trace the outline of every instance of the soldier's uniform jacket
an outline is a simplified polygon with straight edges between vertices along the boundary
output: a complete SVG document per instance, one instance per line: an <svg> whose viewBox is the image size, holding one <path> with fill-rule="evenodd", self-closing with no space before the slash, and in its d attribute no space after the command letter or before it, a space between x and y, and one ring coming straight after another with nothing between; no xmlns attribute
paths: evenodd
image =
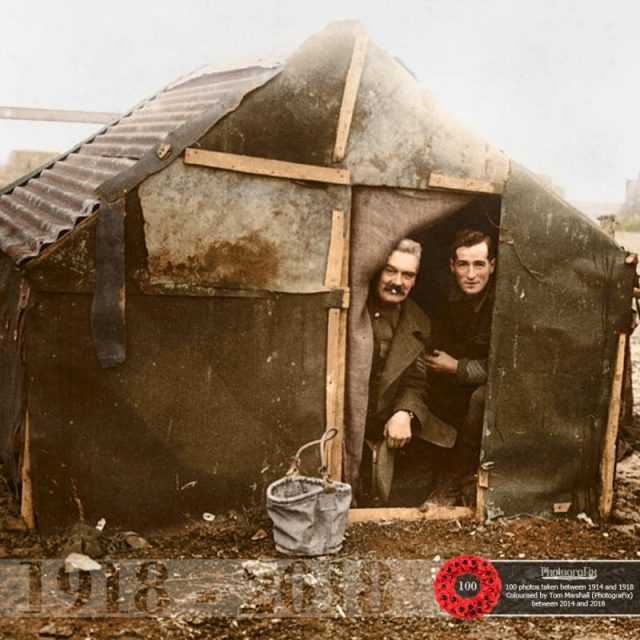
<svg viewBox="0 0 640 640"><path fill-rule="evenodd" d="M427 385L426 366L423 360L424 347L421 341L415 337L414 332L419 332L423 336L429 336L431 322L414 301L408 298L399 305L376 306L373 302L368 305L374 332L374 349L370 379L367 424L367 434L381 438L385 422L397 411L402 410L413 412L412 431L421 438L439 445L448 447L452 446L456 436L454 429L431 416L427 403Z"/></svg>
<svg viewBox="0 0 640 640"><path fill-rule="evenodd" d="M430 407L441 417L458 427L466 413L470 396L477 387L487 382L492 317L495 289L493 277L483 292L476 297L471 297L464 294L457 285L452 286L447 305L440 314L434 316L432 336L435 348L444 351L459 361L455 376L428 371Z"/></svg>

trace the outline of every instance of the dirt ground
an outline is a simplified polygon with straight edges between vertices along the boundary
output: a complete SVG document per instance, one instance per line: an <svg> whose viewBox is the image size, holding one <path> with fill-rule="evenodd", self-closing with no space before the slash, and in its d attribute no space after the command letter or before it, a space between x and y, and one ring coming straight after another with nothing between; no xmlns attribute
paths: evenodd
<svg viewBox="0 0 640 640"><path fill-rule="evenodd" d="M273 617L250 610L241 616L206 617L171 613L164 616L95 618L89 617L0 617L0 638L26 638L55 637L97 639L117 638L121 640L167 638L190 639L221 638L257 638L357 640L364 638L480 638L571 639L593 640L609 638L634 639L640 636L640 618L552 617L486 618L459 622L445 614L434 616L389 616L379 612L354 617L341 615L338 607L334 616L310 617ZM471 521L355 524L349 527L346 542L337 559L399 561L432 560L435 564L460 554L471 553L491 559L590 559L640 560L640 453L634 452L618 464L612 521L602 526L582 520L550 520L524 516L486 525ZM232 514L145 536L148 547L140 539L106 529L97 540L104 561L217 559L226 563L270 560L278 557L272 542L270 524L265 514ZM46 539L26 530L6 483L0 483L0 559L63 559L78 541L78 532ZM640 336L633 337L636 419L640 417ZM91 555L91 541L85 537L84 550ZM0 587L0 602L9 595Z"/></svg>

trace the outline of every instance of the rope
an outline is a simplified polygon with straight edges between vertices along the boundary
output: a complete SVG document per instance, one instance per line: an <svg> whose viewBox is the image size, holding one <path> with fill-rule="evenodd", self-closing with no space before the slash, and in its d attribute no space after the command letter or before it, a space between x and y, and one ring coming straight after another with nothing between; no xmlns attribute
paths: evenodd
<svg viewBox="0 0 640 640"><path fill-rule="evenodd" d="M327 485L331 485L331 480L328 475L327 471L326 448L326 444L338 434L338 429L334 427L325 431L320 439L309 442L299 448L295 455L291 466L285 476L299 475L300 459L301 453L306 449L316 445L320 445L321 466L319 470L319 474Z"/></svg>
<svg viewBox="0 0 640 640"><path fill-rule="evenodd" d="M503 232L503 237L499 239L499 241L511 246L517 259L524 270L537 280L542 282L546 280L546 276L542 273L535 270L527 265L523 259L514 240L510 230L506 227L495 223L492 219L489 213L483 205L482 209L489 223L495 228L502 232Z"/></svg>

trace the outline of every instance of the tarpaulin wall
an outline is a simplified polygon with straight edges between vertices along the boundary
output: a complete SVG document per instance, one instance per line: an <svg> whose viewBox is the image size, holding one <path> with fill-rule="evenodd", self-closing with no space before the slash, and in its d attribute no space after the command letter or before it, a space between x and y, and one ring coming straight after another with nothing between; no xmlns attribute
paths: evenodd
<svg viewBox="0 0 640 640"><path fill-rule="evenodd" d="M571 503L570 511L596 513L598 490L598 468L610 397L612 373L618 334L628 326L633 267L625 264L625 253L590 221L544 187L534 177L515 164L502 201L500 251L492 335L490 376L481 459L491 471L486 501L488 518L519 513L553 514L555 503Z"/></svg>
<svg viewBox="0 0 640 640"><path fill-rule="evenodd" d="M21 354L22 338L22 323L24 308L28 299L28 289L25 284L20 270L5 255L0 255L0 428L0 445L1 457L7 466L10 477L15 478L18 472L19 454L21 446L22 427L24 422L24 399L23 370Z"/></svg>
<svg viewBox="0 0 640 640"><path fill-rule="evenodd" d="M104 517L113 526L126 526L142 530L185 520L185 513L198 520L204 511L219 512L262 500L267 483L285 472L292 454L303 443L317 437L324 429L326 310L323 294L243 298L212 298L185 296L129 296L127 311L128 357L121 366L104 370L97 362L89 328L90 295L38 292L30 310L25 336L35 513L39 529L46 531L78 521L81 514L88 523Z"/></svg>
<svg viewBox="0 0 640 640"><path fill-rule="evenodd" d="M335 209L350 214L350 188L316 185L187 166L178 160L161 174L151 176L127 202L126 250L127 274L126 325L127 359L112 370L100 368L89 329L95 227L90 222L29 268L35 291L28 317L25 356L28 370L34 500L38 528L44 531L76 521L82 515L88 522L104 517L113 524L143 529L183 521L185 512L199 518L203 511L219 512L263 499L266 484L284 473L294 452L304 443L317 438L325 429L328 309L342 306L342 292L324 286ZM68 254L60 261L58 251Z"/></svg>

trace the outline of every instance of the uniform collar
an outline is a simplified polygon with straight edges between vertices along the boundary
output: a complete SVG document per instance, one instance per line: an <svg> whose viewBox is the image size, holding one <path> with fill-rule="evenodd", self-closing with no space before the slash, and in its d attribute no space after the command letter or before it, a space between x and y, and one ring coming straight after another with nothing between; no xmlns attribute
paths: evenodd
<svg viewBox="0 0 640 640"><path fill-rule="evenodd" d="M494 280L492 275L487 285L479 294L473 295L465 294L454 280L450 289L449 298L449 302L468 302L476 313L483 307L494 287Z"/></svg>
<svg viewBox="0 0 640 640"><path fill-rule="evenodd" d="M392 318L399 316L400 312L401 312L404 301L394 304L381 304L375 296L370 296L367 305L369 312L372 316L376 313L378 313L383 316Z"/></svg>

